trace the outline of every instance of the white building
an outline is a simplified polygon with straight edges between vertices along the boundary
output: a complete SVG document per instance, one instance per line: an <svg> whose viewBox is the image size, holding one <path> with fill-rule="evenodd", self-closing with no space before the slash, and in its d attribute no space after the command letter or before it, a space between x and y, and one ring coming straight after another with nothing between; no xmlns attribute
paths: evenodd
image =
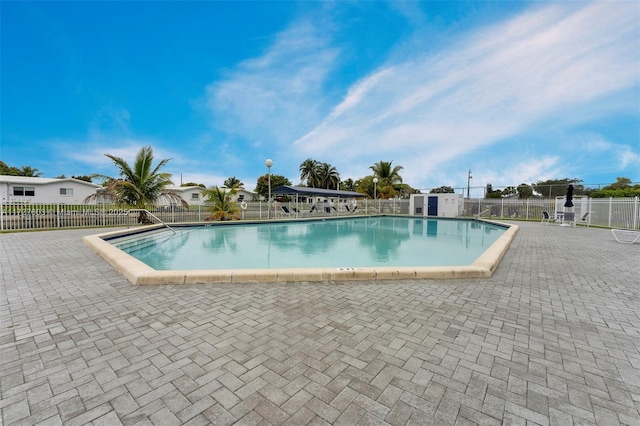
<svg viewBox="0 0 640 426"><path fill-rule="evenodd" d="M82 204L87 197L95 194L103 186L72 178L46 178L0 175L0 198L3 203L19 202L40 203ZM206 201L202 193L203 188L198 186L179 187L170 185L169 189L177 193L190 205L205 205ZM258 199L258 193L239 188L232 198L233 201L253 201ZM169 206L171 202L166 198L161 200L159 204L163 206ZM221 188L227 191L229 189Z"/></svg>
<svg viewBox="0 0 640 426"><path fill-rule="evenodd" d="M56 203L73 204L79 204L83 203L86 197L95 194L100 185L72 178L56 179L58 178L46 178L15 176L0 175L0 197L3 203L10 202Z"/></svg>
<svg viewBox="0 0 640 426"><path fill-rule="evenodd" d="M464 199L462 194L448 193L436 193L432 194L412 194L410 197L410 205L409 210L410 214L419 216L459 217L462 214Z"/></svg>
<svg viewBox="0 0 640 426"><path fill-rule="evenodd" d="M198 186L179 187L173 186L166 188L180 195L189 205L204 205L207 201L202 193L203 188ZM258 194L255 192L242 189L237 189L235 194L231 197L234 202L248 201L254 201L258 199ZM168 200L161 201L162 205L169 205ZM220 189L228 192L229 188L220 187Z"/></svg>
<svg viewBox="0 0 640 426"><path fill-rule="evenodd" d="M189 205L201 205L205 204L204 198L202 194L203 187L197 186L187 186L183 187L169 186L167 189L176 193L182 197ZM170 203L168 199L162 199L160 203L163 205L169 205Z"/></svg>

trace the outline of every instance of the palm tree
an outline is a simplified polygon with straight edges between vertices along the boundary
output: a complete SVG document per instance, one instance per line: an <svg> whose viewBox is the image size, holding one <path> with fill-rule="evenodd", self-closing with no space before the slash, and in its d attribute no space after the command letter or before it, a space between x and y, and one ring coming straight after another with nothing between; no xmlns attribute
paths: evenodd
<svg viewBox="0 0 640 426"><path fill-rule="evenodd" d="M230 189L235 190L242 188L244 188L244 184L238 179L234 176L228 178L224 181L223 186Z"/></svg>
<svg viewBox="0 0 640 426"><path fill-rule="evenodd" d="M32 177L39 177L43 174L36 168L33 168L30 166L22 166L19 171L19 176Z"/></svg>
<svg viewBox="0 0 640 426"><path fill-rule="evenodd" d="M379 162L370 167L379 181L377 185L379 189L377 194L381 198L391 198L395 196L396 192L403 189L402 178L398 172L404 168L401 166L396 166L392 168L392 162L379 161Z"/></svg>
<svg viewBox="0 0 640 426"><path fill-rule="evenodd" d="M307 186L311 187L315 187L317 179L319 162L310 158L309 158L302 163L299 168L301 181L306 181Z"/></svg>
<svg viewBox="0 0 640 426"><path fill-rule="evenodd" d="M392 168L392 161L389 162L381 161L369 167L374 172L374 176L378 178L380 181L384 181L387 185L393 186L402 183L402 178L398 172L404 168L401 166L396 166Z"/></svg>
<svg viewBox="0 0 640 426"><path fill-rule="evenodd" d="M349 178L344 181L340 182L340 188L341 190L350 191L356 191L357 187L356 182L354 182L352 178Z"/></svg>
<svg viewBox="0 0 640 426"><path fill-rule="evenodd" d="M336 168L328 163L320 163L317 169L317 187L329 189L337 189L338 187L340 176Z"/></svg>
<svg viewBox="0 0 640 426"><path fill-rule="evenodd" d="M160 169L166 165L170 159L164 159L155 166L152 165L154 157L151 146L141 148L132 167L122 158L109 154L105 154L115 165L119 170L119 178L96 174L91 177L105 179L103 190L86 198L85 202L100 198L110 200L116 203L130 206L136 209L145 209L139 212L138 222L147 224L152 222L149 218L146 211L147 207L154 205L159 201L163 199L179 203L184 206L188 206L185 200L176 192L168 189L167 186L172 185L170 173L161 173Z"/></svg>
<svg viewBox="0 0 640 426"><path fill-rule="evenodd" d="M212 207L213 214L205 219L205 221L218 220L225 220L238 219L239 208L237 203L231 200L231 196L234 192L234 190L227 191L216 186L203 190L202 192L206 200L213 203L213 209Z"/></svg>

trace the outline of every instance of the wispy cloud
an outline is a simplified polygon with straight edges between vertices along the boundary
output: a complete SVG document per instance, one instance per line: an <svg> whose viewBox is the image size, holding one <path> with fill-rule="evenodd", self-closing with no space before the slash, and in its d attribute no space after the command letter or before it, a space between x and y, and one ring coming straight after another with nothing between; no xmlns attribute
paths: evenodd
<svg viewBox="0 0 640 426"><path fill-rule="evenodd" d="M563 121L575 125L582 120L573 113L576 108L601 102L609 96L637 86L640 79L638 8L633 2L597 2L588 4L565 3L536 8L507 22L468 35L440 55L416 55L410 60L381 68L354 85L345 97L321 123L294 143L301 156L329 157L337 150L342 158L374 160L393 158L407 170L411 167L435 168L463 155L498 144L533 128L550 124L562 127ZM541 167L549 167L553 164L541 161ZM425 176L414 175L423 182ZM339 168L347 162L340 159Z"/></svg>
<svg viewBox="0 0 640 426"><path fill-rule="evenodd" d="M633 165L636 169L640 167L640 152L635 152L631 146L611 142L599 135L588 135L580 139L581 151L577 152L580 157L580 152L601 159L595 167L603 171L611 171L622 170Z"/></svg>
<svg viewBox="0 0 640 426"><path fill-rule="evenodd" d="M329 73L334 69L339 50L331 46L327 37L311 19L304 19L295 23L276 36L272 44L262 56L246 60L227 72L223 79L211 84L207 89L207 103L217 127L225 132L245 138L257 144L266 143L289 143L300 136L321 119L324 99L323 88Z"/></svg>

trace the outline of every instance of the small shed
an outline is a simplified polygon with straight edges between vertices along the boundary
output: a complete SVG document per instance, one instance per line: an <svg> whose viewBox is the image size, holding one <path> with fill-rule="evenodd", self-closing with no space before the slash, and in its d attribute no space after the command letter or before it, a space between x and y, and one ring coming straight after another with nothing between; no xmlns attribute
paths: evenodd
<svg viewBox="0 0 640 426"><path fill-rule="evenodd" d="M457 217L461 215L464 205L464 199L462 194L448 193L440 193L436 194L412 194L410 197L410 211L412 215L419 216Z"/></svg>

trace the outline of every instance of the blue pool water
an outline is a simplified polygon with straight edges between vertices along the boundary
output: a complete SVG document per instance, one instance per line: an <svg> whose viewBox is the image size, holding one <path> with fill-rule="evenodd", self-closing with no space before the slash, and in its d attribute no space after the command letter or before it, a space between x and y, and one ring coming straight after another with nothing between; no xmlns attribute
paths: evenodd
<svg viewBox="0 0 640 426"><path fill-rule="evenodd" d="M480 221L400 217L364 217L331 220L206 226L197 226L177 229L175 234L168 230L118 239L110 242L120 249L157 270L254 269L339 267L422 266L467 266L472 264L485 250L505 232L506 228Z"/></svg>

